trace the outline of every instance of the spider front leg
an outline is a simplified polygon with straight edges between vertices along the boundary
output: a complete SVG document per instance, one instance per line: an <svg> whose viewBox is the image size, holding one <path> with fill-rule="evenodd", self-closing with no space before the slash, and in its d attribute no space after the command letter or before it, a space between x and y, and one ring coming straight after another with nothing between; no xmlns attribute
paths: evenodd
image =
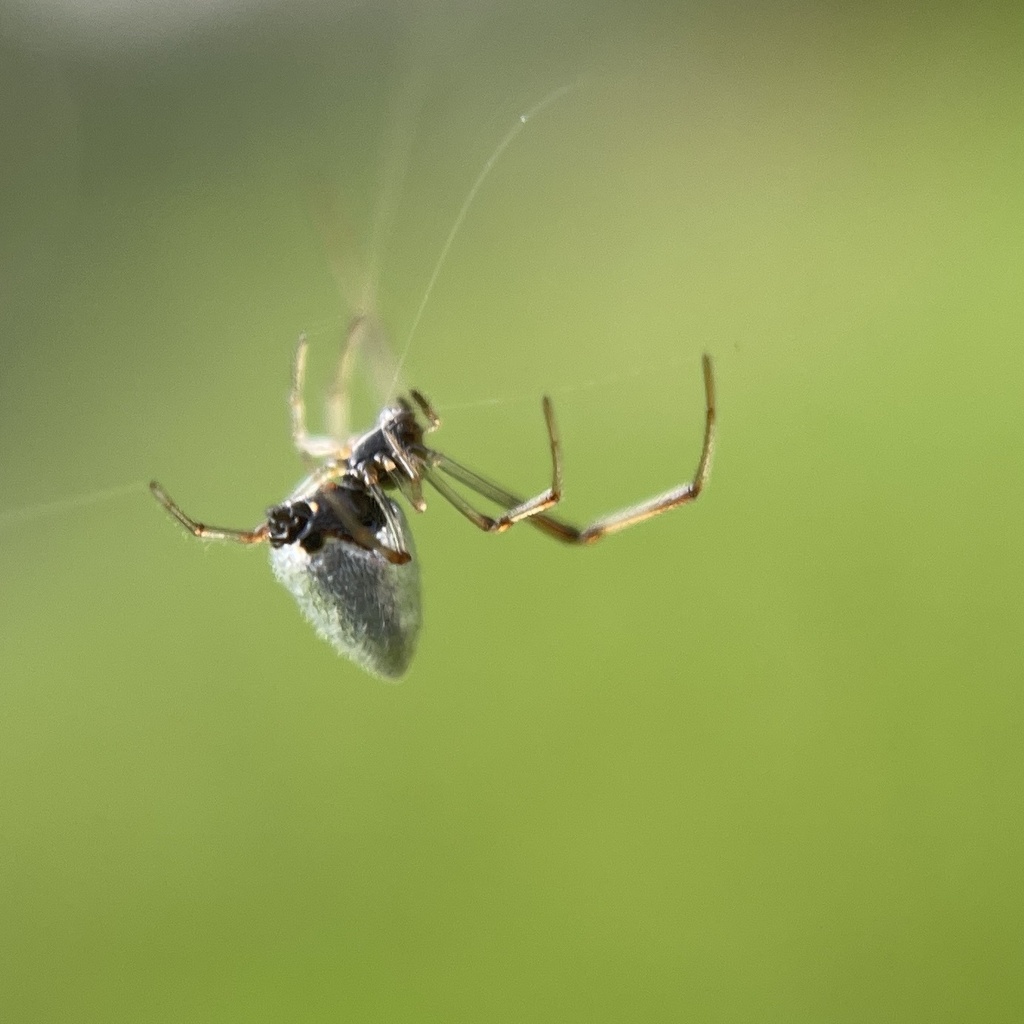
<svg viewBox="0 0 1024 1024"><path fill-rule="evenodd" d="M581 529L548 517L543 526L553 535L567 542L585 544L593 543L605 536L617 532L695 500L701 492L709 476L713 453L716 410L714 379L710 356L705 353L702 360L706 405L704 438L698 465L692 480L658 496L602 517Z"/></svg>
<svg viewBox="0 0 1024 1024"><path fill-rule="evenodd" d="M585 527L579 527L546 514L545 508L538 508L524 517L534 526L560 541L583 545L595 543L604 536L620 531L694 500L699 496L709 477L713 453L716 412L714 379L711 358L705 353L702 363L706 403L704 438L698 465L692 480L656 497L602 517ZM528 504L507 490L447 457L435 453L433 466L496 504L521 508ZM457 495L456 507L472 519L460 506L465 500Z"/></svg>
<svg viewBox="0 0 1024 1024"><path fill-rule="evenodd" d="M552 462L552 481L550 487L532 498L523 500L465 470L466 474L485 487L477 487L458 472L463 468L442 453L427 450L423 452L424 463L423 476L443 497L476 526L485 532L502 533L516 523L526 520L532 521L561 500L562 491L561 446L552 404L549 398L544 396L543 405ZM440 477L437 468L499 504L506 506L507 511L497 518L487 516L472 507L467 500ZM419 403L421 397L413 393Z"/></svg>
<svg viewBox="0 0 1024 1024"><path fill-rule="evenodd" d="M151 481L149 487L155 498L177 522L195 537L206 540L217 540L230 541L249 545L263 543L269 539L269 526L264 523L250 531L207 526L189 517L170 497L156 481Z"/></svg>

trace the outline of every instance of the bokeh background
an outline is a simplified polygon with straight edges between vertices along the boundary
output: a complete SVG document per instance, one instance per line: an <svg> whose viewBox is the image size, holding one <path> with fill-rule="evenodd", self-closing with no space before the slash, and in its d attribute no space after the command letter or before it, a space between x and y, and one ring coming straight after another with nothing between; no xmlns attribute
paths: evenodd
<svg viewBox="0 0 1024 1024"><path fill-rule="evenodd" d="M1024 388L1024 25L1014 5L511 4L90 4L7 0L0 22L0 1013L2 1021L1018 1021L1024 1013L1024 761L1021 635ZM317 639L269 572L264 551L198 545L172 524L144 490L151 475L203 520L249 527L300 478L284 405L294 338L310 331L312 394L327 380L382 195L386 243L373 275L381 312L402 347L438 254L473 179L520 113L556 87L580 85L535 118L495 165L458 235L410 346L405 379L427 391L446 418L437 445L521 491L543 487L548 473L539 395L554 395L566 452L565 513L578 521L672 485L692 473L701 435L700 351L714 353L720 390L720 441L710 488L699 503L589 550L565 549L526 528L487 538L437 499L414 523L423 567L426 625L412 674L397 687L367 677Z"/></svg>

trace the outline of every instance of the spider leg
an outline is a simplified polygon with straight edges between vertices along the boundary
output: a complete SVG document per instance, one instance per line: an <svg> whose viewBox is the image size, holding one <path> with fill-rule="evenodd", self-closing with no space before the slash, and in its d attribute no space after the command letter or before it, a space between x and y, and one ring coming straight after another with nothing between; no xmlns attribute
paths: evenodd
<svg viewBox="0 0 1024 1024"><path fill-rule="evenodd" d="M426 510L427 505L422 493L422 474L419 473L411 479L399 474L394 479L399 490L416 512L422 512Z"/></svg>
<svg viewBox="0 0 1024 1024"><path fill-rule="evenodd" d="M324 458L341 459L348 454L343 441L334 437L308 434L306 423L304 389L308 344L307 336L302 332L297 343L293 363L292 384L289 396L291 415L293 444L308 463Z"/></svg>
<svg viewBox="0 0 1024 1024"><path fill-rule="evenodd" d="M330 504L332 509L338 516L353 542L364 549L377 552L392 564L399 565L408 563L412 556L407 552L381 543L373 532L361 523L343 502L326 495L326 499ZM369 485L366 489L378 504L387 522L391 536L397 539L401 537L401 532L390 510L388 502L383 493L377 485Z"/></svg>
<svg viewBox="0 0 1024 1024"><path fill-rule="evenodd" d="M493 525L496 521L472 509L463 497L443 480L435 470L439 470L497 505L511 509L520 508L525 504L524 500L445 455L434 452L432 456L431 467L424 471L424 478L458 510L482 529L489 532L497 532ZM579 531L567 524L563 524L540 510L525 518L527 522L560 539L570 541L574 540Z"/></svg>
<svg viewBox="0 0 1024 1024"><path fill-rule="evenodd" d="M703 354L702 362L706 402L704 437L697 468L692 480L655 497L601 517L582 529L552 519L546 524L552 535L571 543L588 544L664 513L676 507L694 501L700 494L709 476L713 454L716 411L715 389L712 364L709 355Z"/></svg>
<svg viewBox="0 0 1024 1024"><path fill-rule="evenodd" d="M594 543L607 535L620 531L694 500L699 496L709 476L713 454L716 411L713 370L710 357L705 353L702 362L706 401L704 440L697 468L693 480L655 497L601 517L585 527L579 527L547 514L543 507L524 516L532 525L563 542L583 545ZM432 453L432 466L497 504L519 508L526 504L514 494L440 453ZM437 483L428 477L436 488Z"/></svg>
<svg viewBox="0 0 1024 1024"><path fill-rule="evenodd" d="M364 327L365 316L356 314L350 321L339 356L334 379L326 400L326 420L328 433L340 442L347 438L350 427L350 388L356 357Z"/></svg>
<svg viewBox="0 0 1024 1024"><path fill-rule="evenodd" d="M264 523L250 531L213 527L198 522L185 514L156 481L151 481L149 487L155 498L167 511L175 519L192 535L201 539L230 541L248 545L266 542L269 536L268 525Z"/></svg>
<svg viewBox="0 0 1024 1024"><path fill-rule="evenodd" d="M424 432L427 433L435 431L441 426L441 419L427 398L419 391L411 388L409 393L427 420L428 425Z"/></svg>
<svg viewBox="0 0 1024 1024"><path fill-rule="evenodd" d="M462 514L481 530L496 533L503 532L519 521L532 520L560 501L562 490L561 457L560 441L551 400L545 396L543 404L552 462L552 480L550 488L529 499L521 499L463 467L441 453L430 451L424 453L425 468L422 472L423 478L429 483ZM505 505L506 511L497 518L487 516L474 508L436 472L435 468L443 471L499 505Z"/></svg>
<svg viewBox="0 0 1024 1024"><path fill-rule="evenodd" d="M326 417L328 433L344 446L350 431L350 407L351 385L359 352L364 352L369 362L374 385L379 399L386 403L391 397L385 393L394 378L395 366L384 329L378 320L370 312L359 312L351 319L339 357L334 380L326 400ZM372 308L368 298L362 309Z"/></svg>
<svg viewBox="0 0 1024 1024"><path fill-rule="evenodd" d="M397 438L392 430L386 426L381 426L381 433L387 443L391 453L391 457L404 474L406 478L412 480L416 478L417 472L410 459L410 454Z"/></svg>

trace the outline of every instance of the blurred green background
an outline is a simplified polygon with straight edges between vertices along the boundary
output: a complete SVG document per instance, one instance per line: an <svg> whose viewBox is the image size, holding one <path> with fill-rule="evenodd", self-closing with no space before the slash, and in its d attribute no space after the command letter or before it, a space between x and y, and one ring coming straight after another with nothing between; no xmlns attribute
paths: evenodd
<svg viewBox="0 0 1024 1024"><path fill-rule="evenodd" d="M0 1018L4 1021L1019 1021L1024 1013L1024 700L1021 689L1024 171L1024 25L1016 7L618 4L99 6L7 2L0 21L0 936ZM548 476L539 396L555 397L566 454L565 514L579 521L672 485L693 472L701 434L700 351L715 355L720 391L720 442L710 488L699 503L589 550L565 549L524 527L498 538L480 535L436 497L414 524L423 566L426 626L412 674L397 688L367 677L318 640L269 571L264 551L198 545L172 524L144 490L154 475L198 518L251 527L302 475L289 441L285 397L294 338L309 330L313 394L325 382L348 315L332 274L331 248L365 252L377 198L407 152L405 179L384 204L393 226L377 276L380 310L402 346L447 231L475 175L519 113L562 83L582 85L532 121L494 168L458 236L411 346L405 374L446 416L438 447L524 492ZM64 501L127 484L93 505Z"/></svg>

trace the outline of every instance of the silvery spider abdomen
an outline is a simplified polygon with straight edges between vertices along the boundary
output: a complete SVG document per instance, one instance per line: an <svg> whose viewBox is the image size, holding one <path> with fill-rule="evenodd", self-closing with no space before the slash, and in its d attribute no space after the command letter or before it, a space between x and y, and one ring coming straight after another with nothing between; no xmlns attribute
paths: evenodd
<svg viewBox="0 0 1024 1024"><path fill-rule="evenodd" d="M305 498L301 492L268 512L270 559L275 576L294 596L304 616L333 647L371 673L394 680L406 672L413 656L422 620L419 565L407 520L401 508L384 494L376 498L359 488L331 483ZM388 559L379 551L361 546L352 537L353 522L369 532L382 548L405 553L409 559L399 563Z"/></svg>

